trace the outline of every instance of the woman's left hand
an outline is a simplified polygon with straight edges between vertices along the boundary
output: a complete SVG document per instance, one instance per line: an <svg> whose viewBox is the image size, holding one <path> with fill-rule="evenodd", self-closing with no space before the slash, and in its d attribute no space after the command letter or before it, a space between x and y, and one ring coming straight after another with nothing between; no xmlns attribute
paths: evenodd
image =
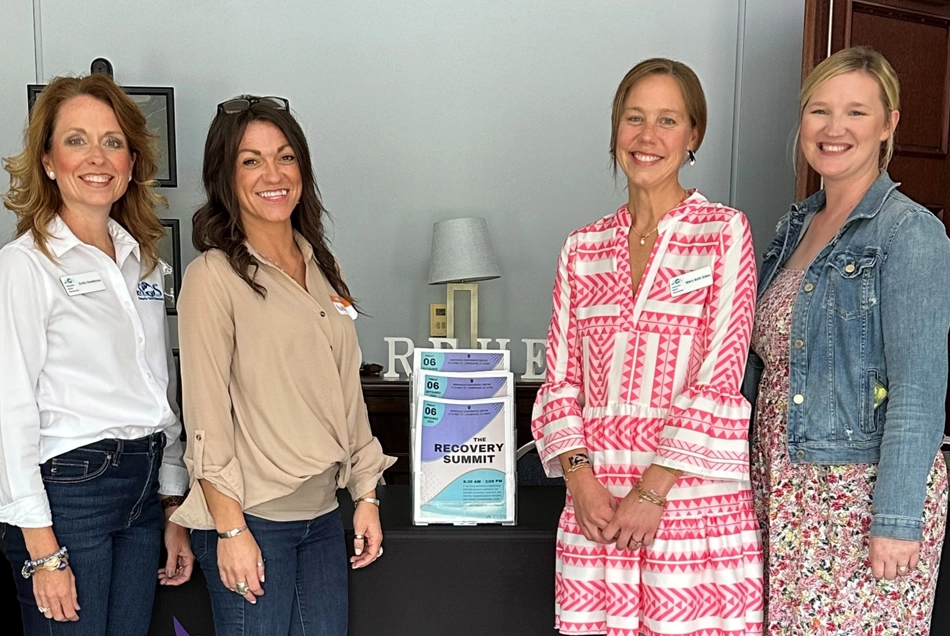
<svg viewBox="0 0 950 636"><path fill-rule="evenodd" d="M183 584L190 579L193 570L195 558L190 546L190 538L188 529L166 519L164 535L164 539L168 557L165 568L158 570L159 584L167 586L175 586Z"/></svg>
<svg viewBox="0 0 950 636"><path fill-rule="evenodd" d="M637 550L641 547L650 545L658 528L664 509L660 506L647 501L640 502L636 489L632 489L621 501L611 520L602 533L606 538L616 538L616 546L618 550Z"/></svg>
<svg viewBox="0 0 950 636"><path fill-rule="evenodd" d="M378 506L370 502L361 502L356 506L353 519L354 537L354 548L355 556L350 558L351 566L354 569L362 568L370 564L382 555L382 541L383 537L380 523Z"/></svg>
<svg viewBox="0 0 950 636"><path fill-rule="evenodd" d="M892 580L898 576L904 576L916 569L919 559L920 542L880 537L871 537L869 541L869 559L873 576L877 579L885 579Z"/></svg>

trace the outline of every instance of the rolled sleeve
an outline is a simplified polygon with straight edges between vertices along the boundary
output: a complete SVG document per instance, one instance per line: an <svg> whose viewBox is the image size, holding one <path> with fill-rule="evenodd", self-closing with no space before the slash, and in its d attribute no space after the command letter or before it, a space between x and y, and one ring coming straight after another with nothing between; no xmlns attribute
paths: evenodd
<svg viewBox="0 0 950 636"><path fill-rule="evenodd" d="M47 527L52 525L52 517L39 469L40 417L36 401L36 389L47 355L46 327L50 309L50 292L39 265L32 255L17 246L9 246L0 251L0 521L22 527Z"/></svg>
<svg viewBox="0 0 950 636"><path fill-rule="evenodd" d="M704 333L697 334L698 342L703 343L702 360L696 379L675 399L660 437L654 463L707 478L749 481L748 432L751 408L740 391L751 335L755 302L756 272L751 233L745 216L738 211L723 229L704 321Z"/></svg>
<svg viewBox="0 0 950 636"><path fill-rule="evenodd" d="M187 438L184 460L194 480L205 479L222 493L244 504L244 482L235 449L235 433L229 389L234 342L233 307L225 286L219 275L209 262L209 254L202 254L186 270L178 306L184 413L184 422Z"/></svg>
<svg viewBox="0 0 950 636"><path fill-rule="evenodd" d="M546 346L546 378L539 390L533 408L531 429L546 475L553 477L564 475L558 456L568 451L587 447L583 431L582 411L583 393L582 361L580 357L577 319L573 299L573 240L569 239L565 243L559 258L553 293L553 311Z"/></svg>
<svg viewBox="0 0 950 636"><path fill-rule="evenodd" d="M926 210L910 210L905 213L890 241L882 270L880 304L888 389L877 479L874 491L871 536L920 541L922 536L924 507L928 476L940 447L944 433L948 366L947 336L950 329L950 280L945 273L950 270L950 243L940 222Z"/></svg>

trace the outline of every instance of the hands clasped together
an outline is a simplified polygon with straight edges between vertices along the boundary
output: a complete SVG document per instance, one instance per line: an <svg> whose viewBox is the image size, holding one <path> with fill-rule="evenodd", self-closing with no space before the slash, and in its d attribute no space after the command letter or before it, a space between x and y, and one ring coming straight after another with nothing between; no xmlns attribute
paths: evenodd
<svg viewBox="0 0 950 636"><path fill-rule="evenodd" d="M665 508L658 502L663 500L652 488L634 488L619 502L600 482L594 475L592 470L580 470L572 473L567 481L569 490L573 499L576 520L587 540L603 544L616 544L617 549L636 550L651 543L654 538Z"/></svg>

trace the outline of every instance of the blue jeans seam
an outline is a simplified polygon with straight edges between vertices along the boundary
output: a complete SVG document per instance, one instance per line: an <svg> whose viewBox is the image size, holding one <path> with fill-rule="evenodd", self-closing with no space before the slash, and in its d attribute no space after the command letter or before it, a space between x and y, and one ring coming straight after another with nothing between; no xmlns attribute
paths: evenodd
<svg viewBox="0 0 950 636"><path fill-rule="evenodd" d="M144 501L150 489L151 481L151 477L149 477L145 483L139 498L133 506L130 515L127 527L130 527L140 515L144 506ZM156 455L152 454L149 458L149 470L148 474L151 475L152 469L154 465Z"/></svg>

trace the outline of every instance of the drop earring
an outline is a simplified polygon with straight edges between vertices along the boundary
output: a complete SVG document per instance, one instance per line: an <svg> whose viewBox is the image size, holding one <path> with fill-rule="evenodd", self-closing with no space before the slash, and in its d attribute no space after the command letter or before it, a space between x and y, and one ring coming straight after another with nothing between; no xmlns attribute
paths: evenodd
<svg viewBox="0 0 950 636"><path fill-rule="evenodd" d="M688 161L690 165L691 166L695 166L696 162L696 158L694 152L690 149L687 150Z"/></svg>

